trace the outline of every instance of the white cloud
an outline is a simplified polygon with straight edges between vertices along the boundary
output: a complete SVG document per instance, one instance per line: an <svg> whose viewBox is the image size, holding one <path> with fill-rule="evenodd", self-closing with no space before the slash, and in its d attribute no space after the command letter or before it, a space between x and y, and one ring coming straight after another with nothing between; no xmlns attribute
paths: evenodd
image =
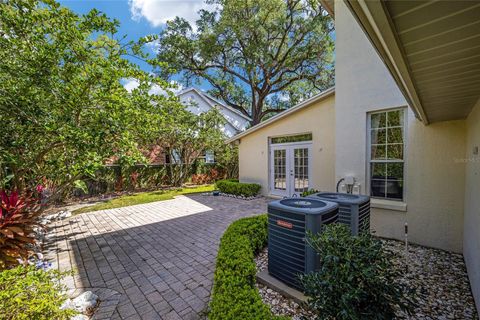
<svg viewBox="0 0 480 320"><path fill-rule="evenodd" d="M129 92L131 92L139 86L140 84L138 80L133 78L129 78L131 79L123 79L122 83L125 89ZM150 90L147 92L151 95L165 95L166 91L156 84L152 84ZM174 89L167 89L175 94L176 94L182 90L183 90L183 86L179 83L173 80L169 83L172 85L176 85L178 87Z"/></svg>
<svg viewBox="0 0 480 320"><path fill-rule="evenodd" d="M154 54L157 54L160 48L160 44L158 39L147 43L146 42L146 47L150 49Z"/></svg>
<svg viewBox="0 0 480 320"><path fill-rule="evenodd" d="M144 18L152 25L156 27L163 25L168 21L173 19L177 16L184 18L195 28L195 22L199 17L197 12L201 9L211 9L213 5L208 5L202 0L129 0L130 11L133 19L137 21Z"/></svg>
<svg viewBox="0 0 480 320"><path fill-rule="evenodd" d="M131 92L136 88L140 85L139 84L138 80L134 79L126 79L123 84L124 88L129 92Z"/></svg>

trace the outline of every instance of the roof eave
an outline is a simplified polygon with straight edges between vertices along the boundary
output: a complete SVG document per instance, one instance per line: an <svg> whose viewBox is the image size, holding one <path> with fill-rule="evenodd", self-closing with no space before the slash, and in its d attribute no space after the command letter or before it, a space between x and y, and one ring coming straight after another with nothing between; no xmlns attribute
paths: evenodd
<svg viewBox="0 0 480 320"><path fill-rule="evenodd" d="M381 58L418 119L425 124L429 124L429 121L417 92L404 52L398 41L398 37L390 17L382 1L354 0L343 0L346 4Z"/></svg>
<svg viewBox="0 0 480 320"><path fill-rule="evenodd" d="M238 134L226 140L226 143L231 143L236 141L266 126L270 125L270 124L286 117L291 114L296 112L314 103L322 100L334 94L335 92L335 87L332 87L298 104L293 107L286 110L250 128L245 131Z"/></svg>

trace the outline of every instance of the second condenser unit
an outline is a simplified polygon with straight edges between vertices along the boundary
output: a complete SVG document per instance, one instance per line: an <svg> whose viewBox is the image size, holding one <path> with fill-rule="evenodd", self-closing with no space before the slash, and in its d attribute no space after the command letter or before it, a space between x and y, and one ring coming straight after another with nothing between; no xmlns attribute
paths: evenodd
<svg viewBox="0 0 480 320"><path fill-rule="evenodd" d="M332 202L306 198L287 198L285 199L270 202L268 206L268 270L269 274L290 286L301 289L298 280L298 275L310 272L316 270L319 266L319 260L315 251L306 243L305 239L307 230L315 234L321 231L322 225L337 222L338 214L338 204Z"/></svg>
<svg viewBox="0 0 480 320"><path fill-rule="evenodd" d="M327 201L332 201L339 204L339 213L338 222L349 225L353 236L363 232L369 232L370 228L370 196L339 193L321 192L308 196L308 198Z"/></svg>

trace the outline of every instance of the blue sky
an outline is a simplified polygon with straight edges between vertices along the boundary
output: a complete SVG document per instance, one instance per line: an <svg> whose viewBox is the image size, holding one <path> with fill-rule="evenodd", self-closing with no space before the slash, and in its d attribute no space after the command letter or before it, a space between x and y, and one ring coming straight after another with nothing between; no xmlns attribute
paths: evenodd
<svg viewBox="0 0 480 320"><path fill-rule="evenodd" d="M94 8L98 9L111 18L115 18L120 21L120 26L118 36L128 35L126 40L137 40L141 37L151 34L158 34L162 29L166 21L178 16L184 17L192 23L197 19L197 12L202 8L208 7L202 0L100 0L96 1L88 0L59 0L60 4L69 8L79 14L84 14ZM151 67L147 64L135 58L131 58L132 61L140 65L143 70L150 71ZM154 47L150 46L153 54Z"/></svg>

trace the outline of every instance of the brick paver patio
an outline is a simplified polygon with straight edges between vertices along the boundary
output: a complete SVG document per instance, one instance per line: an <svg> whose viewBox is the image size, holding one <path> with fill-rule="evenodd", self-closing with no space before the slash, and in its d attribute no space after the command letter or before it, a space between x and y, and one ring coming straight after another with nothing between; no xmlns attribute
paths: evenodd
<svg viewBox="0 0 480 320"><path fill-rule="evenodd" d="M212 285L216 254L220 238L227 226L233 221L242 217L266 212L267 199L263 198L248 201L231 198L197 195L181 196L171 200L83 214L55 223L52 228L53 236L50 242L50 257L56 259L60 270L76 270L75 275L66 279L67 284L71 289L92 288L106 288L118 292L120 297L118 302L105 306L95 318L100 319L197 319L202 318L208 302Z"/></svg>

